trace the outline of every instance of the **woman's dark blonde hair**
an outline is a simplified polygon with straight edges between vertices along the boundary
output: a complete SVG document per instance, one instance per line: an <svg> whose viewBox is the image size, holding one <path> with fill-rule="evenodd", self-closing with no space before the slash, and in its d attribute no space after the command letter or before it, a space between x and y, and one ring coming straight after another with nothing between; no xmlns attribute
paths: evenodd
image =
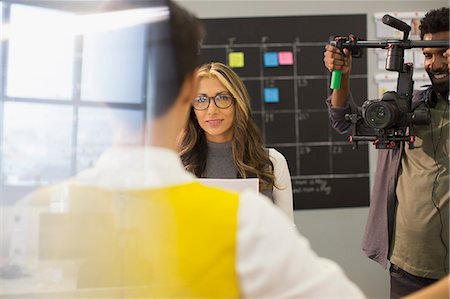
<svg viewBox="0 0 450 299"><path fill-rule="evenodd" d="M217 78L227 89L235 99L235 110L233 130L232 149L233 160L238 171L239 176L243 178L254 177L258 177L260 182L260 191L271 190L274 186L274 182L273 165L269 157L268 151L264 148L261 134L251 114L250 102L250 98L246 88L239 76L230 67L218 62L213 62L201 66L197 74L198 78ZM198 177L201 177L206 167L207 147L207 143L205 133L198 123L192 107L186 128L181 138L180 145L180 155L186 169L194 174Z"/></svg>

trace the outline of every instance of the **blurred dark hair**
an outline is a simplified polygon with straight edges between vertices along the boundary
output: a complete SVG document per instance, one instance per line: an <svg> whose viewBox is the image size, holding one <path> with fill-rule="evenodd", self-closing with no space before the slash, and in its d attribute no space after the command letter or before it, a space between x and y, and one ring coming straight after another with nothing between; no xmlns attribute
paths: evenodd
<svg viewBox="0 0 450 299"><path fill-rule="evenodd" d="M177 96L181 86L188 75L192 74L198 65L198 60L199 52L204 33L204 29L199 19L180 6L172 0L110 0L101 7L103 11L143 8L150 7L168 7L170 12L170 19L152 24L151 28L148 32L148 43L149 51L147 72L150 74L147 98L147 103L149 116L161 116L172 106Z"/></svg>
<svg viewBox="0 0 450 299"><path fill-rule="evenodd" d="M423 40L424 35L429 33L433 33L449 31L449 7L441 7L443 8L428 11L425 15L423 19L421 19L421 23L419 27L420 31L420 36Z"/></svg>
<svg viewBox="0 0 450 299"><path fill-rule="evenodd" d="M150 51L149 64L149 72L154 74L153 82L154 86L149 90L154 93L148 95L152 98L147 99L148 110L152 116L158 117L166 113L174 103L178 95L180 88L188 75L192 75L198 64L198 59L201 42L204 34L204 29L198 18L171 0L168 0L163 2L169 7L170 13L169 27L170 32L165 31L164 28L160 30L170 36L170 45L166 45L162 44L148 47L154 48ZM164 23L160 25L164 27Z"/></svg>
<svg viewBox="0 0 450 299"><path fill-rule="evenodd" d="M187 75L191 74L198 65L198 57L201 44L204 34L204 29L199 19L171 0L168 1L171 14L170 24L171 22L171 37L175 52L175 56L178 76L178 81L181 85Z"/></svg>

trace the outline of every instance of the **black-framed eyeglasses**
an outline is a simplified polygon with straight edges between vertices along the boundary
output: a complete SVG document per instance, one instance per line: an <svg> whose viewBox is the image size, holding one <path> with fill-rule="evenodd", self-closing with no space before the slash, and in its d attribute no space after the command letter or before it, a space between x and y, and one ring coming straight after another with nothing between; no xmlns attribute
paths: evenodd
<svg viewBox="0 0 450 299"><path fill-rule="evenodd" d="M201 95L197 96L192 102L192 105L194 109L199 110L204 110L209 108L211 100L214 100L214 104L219 108L221 109L225 109L229 107L233 104L234 100L233 96L229 94L216 94L218 95L209 97L205 95Z"/></svg>

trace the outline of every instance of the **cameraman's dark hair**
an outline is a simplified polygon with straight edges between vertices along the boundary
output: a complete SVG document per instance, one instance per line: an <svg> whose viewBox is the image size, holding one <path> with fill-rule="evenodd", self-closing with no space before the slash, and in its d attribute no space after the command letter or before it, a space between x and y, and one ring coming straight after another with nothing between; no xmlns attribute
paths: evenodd
<svg viewBox="0 0 450 299"><path fill-rule="evenodd" d="M439 9L431 10L425 14L425 18L421 19L421 23L419 27L420 31L420 36L423 41L424 34L449 31L449 7L443 7Z"/></svg>

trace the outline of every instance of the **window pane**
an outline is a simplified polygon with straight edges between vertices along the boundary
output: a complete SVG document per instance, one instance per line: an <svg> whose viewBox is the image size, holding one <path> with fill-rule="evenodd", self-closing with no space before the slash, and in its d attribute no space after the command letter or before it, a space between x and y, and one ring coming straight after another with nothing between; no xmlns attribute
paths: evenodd
<svg viewBox="0 0 450 299"><path fill-rule="evenodd" d="M143 111L98 108L80 108L79 113L78 139L77 140L78 145L77 156L77 172L92 166L97 160L100 155L106 148L114 143L118 138L127 144L133 145L140 144L142 139L141 136L137 136L135 132L139 132L142 127L143 121Z"/></svg>
<svg viewBox="0 0 450 299"><path fill-rule="evenodd" d="M71 14L59 11L21 5L11 5L9 47L7 65L7 73L6 94L11 97L56 99L71 99L72 95L73 81L74 49L74 36L69 34L42 34L50 28L57 28L59 24Z"/></svg>
<svg viewBox="0 0 450 299"><path fill-rule="evenodd" d="M72 107L63 106L6 102L4 106L4 130L2 166L2 176L5 184L16 185L36 185L52 183L69 177L70 173L71 159Z"/></svg>
<svg viewBox="0 0 450 299"><path fill-rule="evenodd" d="M142 25L129 28L94 34L85 35L83 42L83 47L81 97L82 100L105 102L138 103L142 102L143 87L145 36L145 26Z"/></svg>

